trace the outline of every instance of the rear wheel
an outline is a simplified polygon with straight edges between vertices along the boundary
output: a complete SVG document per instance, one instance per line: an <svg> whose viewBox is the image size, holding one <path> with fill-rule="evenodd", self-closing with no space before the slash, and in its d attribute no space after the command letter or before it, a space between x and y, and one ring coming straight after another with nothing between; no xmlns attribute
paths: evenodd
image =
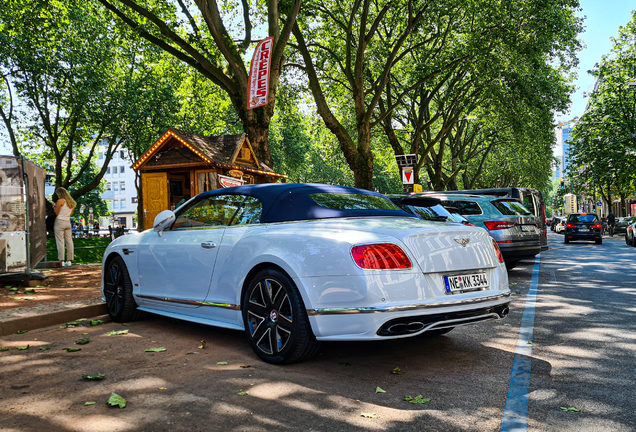
<svg viewBox="0 0 636 432"><path fill-rule="evenodd" d="M594 242L597 244L602 244L602 239L598 239Z"/></svg>
<svg viewBox="0 0 636 432"><path fill-rule="evenodd" d="M250 283L244 295L242 304L243 318L247 337L254 352L264 361L274 364L287 364L302 361L316 354L320 346L312 331L303 301L297 288L289 276L277 269L267 269L257 273Z"/></svg>
<svg viewBox="0 0 636 432"><path fill-rule="evenodd" d="M566 237L564 237L564 243L567 244L569 243L569 239Z"/></svg>
<svg viewBox="0 0 636 432"><path fill-rule="evenodd" d="M505 263L507 270L510 270L514 268L519 264L520 260L514 260L510 261L506 261Z"/></svg>
<svg viewBox="0 0 636 432"><path fill-rule="evenodd" d="M142 312L137 309L137 305L133 297L133 288L127 268L124 261L120 256L116 256L108 264L104 278L104 292L108 312L111 319L116 322L124 322L136 320L142 318Z"/></svg>

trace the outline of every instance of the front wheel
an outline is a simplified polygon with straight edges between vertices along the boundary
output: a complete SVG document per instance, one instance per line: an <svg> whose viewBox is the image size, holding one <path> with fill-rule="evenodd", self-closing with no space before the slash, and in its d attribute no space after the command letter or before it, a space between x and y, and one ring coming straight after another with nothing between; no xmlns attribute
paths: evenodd
<svg viewBox="0 0 636 432"><path fill-rule="evenodd" d="M319 344L312 331L303 301L297 288L291 278L280 270L274 269L267 269L261 271L253 278L244 294L242 305L243 318L247 337L254 352L264 361L274 364L287 364L302 361L316 354L319 348Z"/></svg>
<svg viewBox="0 0 636 432"><path fill-rule="evenodd" d="M124 261L120 256L116 256L108 264L104 278L104 292L108 313L113 322L122 322L133 321L141 318L142 312L137 309L137 305L133 297L133 288L127 268Z"/></svg>

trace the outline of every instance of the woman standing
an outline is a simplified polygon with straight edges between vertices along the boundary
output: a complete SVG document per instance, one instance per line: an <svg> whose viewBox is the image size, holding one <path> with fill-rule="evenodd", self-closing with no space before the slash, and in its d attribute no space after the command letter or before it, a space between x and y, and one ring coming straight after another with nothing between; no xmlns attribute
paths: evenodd
<svg viewBox="0 0 636 432"><path fill-rule="evenodd" d="M59 259L63 266L70 266L74 256L74 249L72 237L72 230L70 220L76 206L76 203L65 188L60 187L55 191L58 198L55 208L56 217L54 225L54 229ZM67 261L64 261L64 250L65 244L67 249Z"/></svg>

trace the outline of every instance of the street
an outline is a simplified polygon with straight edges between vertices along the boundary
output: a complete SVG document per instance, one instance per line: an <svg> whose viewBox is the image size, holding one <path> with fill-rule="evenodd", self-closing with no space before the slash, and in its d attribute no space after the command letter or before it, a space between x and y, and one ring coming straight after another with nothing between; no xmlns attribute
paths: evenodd
<svg viewBox="0 0 636 432"><path fill-rule="evenodd" d="M634 357L636 326L633 319L636 270L633 265L634 248L625 245L623 236L605 237L602 246L582 241L563 245L563 236L549 233L549 250L540 254L536 282L536 310L531 328L525 318L520 336L525 305L532 303L533 261L524 261L509 273L513 302L508 319L460 328L435 339L420 337L376 343L324 343L319 355L303 363L286 366L267 365L256 358L242 333L153 316L127 325L108 322L92 327L86 320L71 328L56 326L3 337L0 346L11 349L0 353L0 431L197 431L265 431L274 430L353 431L475 431L523 430L538 431L636 431L634 410ZM127 400L126 408L108 407L106 402L113 391ZM512 381L516 390L510 393L512 368L525 360L530 368L517 368ZM406 402L405 396L431 399L419 405ZM81 374L106 376L100 381L83 380ZM523 417L524 390L527 395L527 418ZM165 347L165 352L143 352L152 347ZM129 330L128 334L107 336L107 332ZM73 344L80 338L90 338L88 345ZM64 347L81 347L81 351L65 352ZM520 424L522 429L506 428L506 424ZM505 406L508 419L502 428ZM531 348L531 358L523 357Z"/></svg>

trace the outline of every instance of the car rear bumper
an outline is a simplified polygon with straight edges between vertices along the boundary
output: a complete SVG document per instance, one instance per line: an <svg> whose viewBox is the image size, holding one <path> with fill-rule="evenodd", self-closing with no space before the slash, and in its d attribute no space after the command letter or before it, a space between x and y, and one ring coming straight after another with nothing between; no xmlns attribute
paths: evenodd
<svg viewBox="0 0 636 432"><path fill-rule="evenodd" d="M538 242L534 245L530 245L518 246L513 244L512 246L507 246L504 244L498 244L501 250L505 261L514 261L527 258L531 258L540 253L541 251L541 246Z"/></svg>
<svg viewBox="0 0 636 432"><path fill-rule="evenodd" d="M600 232L590 233L572 233L566 232L565 235L567 240L597 240L602 238Z"/></svg>

